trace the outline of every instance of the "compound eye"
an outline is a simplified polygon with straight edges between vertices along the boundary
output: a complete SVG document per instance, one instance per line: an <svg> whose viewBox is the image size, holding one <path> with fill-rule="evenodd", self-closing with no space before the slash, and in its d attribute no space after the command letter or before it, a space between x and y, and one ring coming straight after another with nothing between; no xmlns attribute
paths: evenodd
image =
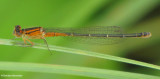
<svg viewBox="0 0 160 79"><path fill-rule="evenodd" d="M16 24L15 29L16 32L20 32L21 28L18 24L17 26Z"/></svg>
<svg viewBox="0 0 160 79"><path fill-rule="evenodd" d="M15 28L17 29L21 28L20 25L16 25Z"/></svg>

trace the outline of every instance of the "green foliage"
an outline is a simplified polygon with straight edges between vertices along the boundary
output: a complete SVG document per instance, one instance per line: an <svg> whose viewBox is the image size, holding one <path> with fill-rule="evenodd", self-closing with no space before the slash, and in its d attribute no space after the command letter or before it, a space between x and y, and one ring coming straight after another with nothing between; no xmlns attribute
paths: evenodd
<svg viewBox="0 0 160 79"><path fill-rule="evenodd" d="M4 62L0 62L0 69L3 70L7 70L24 71L37 72L54 73L68 74L84 76L90 77L103 78L112 78L117 79L115 78L122 79L129 79L127 78L134 79L140 79L142 78L149 79L151 78L158 79L158 77L149 76L140 74L130 73L118 71L105 70L101 69L84 68L82 67L67 66L55 65L48 65L29 63L20 63ZM80 50L67 48L61 47L50 45L49 44L50 50L53 50L63 52L75 54L77 54L89 56L101 58L108 59L116 61L118 61L133 64L142 66L147 67L148 67L160 70L160 67L155 65L150 64L138 61L114 56L102 54L94 52ZM5 45L24 46L24 44L20 42L11 40L4 39L0 39L0 44ZM31 47L41 49L46 49L45 45L35 44L37 45ZM26 44L25 46L27 46Z"/></svg>
<svg viewBox="0 0 160 79"><path fill-rule="evenodd" d="M101 78L118 79L143 79L141 78L146 79L159 79L160 77L152 76L141 74L133 73L118 71L111 70L99 69L93 68L81 67L71 66L59 65L41 64L29 63L25 63L9 62L0 62L0 70L18 71L22 71L35 72L52 73L64 74L71 75L83 76L90 77Z"/></svg>
<svg viewBox="0 0 160 79"><path fill-rule="evenodd" d="M132 72L154 75L160 76L159 66L153 65L154 64L160 65L159 61L160 61L159 53L160 37L159 31L160 27L160 18L158 14L157 8L160 2L159 0L0 0L0 18L0 37L1 35L0 44L0 50L1 48L0 57L0 62L1 69L0 73L11 74L20 74L24 75L23 79L29 79L33 78L42 79L46 78L54 79L90 79L90 77L98 77L102 76L101 72L105 72L107 77L110 79L116 79L120 78L120 77L124 79L130 77L130 79L138 77L144 79L148 78L153 79L157 78L157 77L139 74L131 73L121 72L117 71L107 70L105 69L111 69ZM93 45L80 45L72 44L72 41L66 41L62 39L50 38L46 38L53 51L52 57L47 50L40 50L42 49L46 49L46 46L37 44L34 48L30 47L20 47L21 43L19 44L14 41L15 46L7 46L13 44L11 40L6 40L14 37L12 34L15 25L21 25L22 28L26 28L35 26L50 27L81 27L81 25L91 25L114 26L120 26L130 33L139 32L152 32L152 37L148 39L138 39L134 38L126 40L124 43L116 45L105 46ZM49 73L38 73L45 71L45 68L48 68L48 65L36 64L34 63L52 64L65 64L59 67L66 68L79 68L78 70L82 69L90 71L92 74L76 73L69 73L73 75L68 75L50 74L51 73L58 73L60 69L56 71L49 71ZM137 65L144 66L145 68L137 66L126 66L126 64L117 62L109 61L111 60L123 62ZM24 72L25 68L24 69L25 64L27 66L31 65L31 72ZM40 65L39 71L34 68L32 64L36 66ZM33 42L40 43L44 43L40 40L32 40ZM92 68L103 68L99 70L100 71L95 71ZM136 59L140 61L130 60L132 57ZM67 70L68 72L62 72L63 74L67 74L70 70ZM22 70L17 72L19 66ZM148 63L140 62L141 61L149 62ZM11 63L13 62L22 62L20 63ZM8 71L2 71L7 69L8 66ZM91 68L83 68L87 66ZM131 58L126 60L126 57ZM15 40L22 40L21 38ZM93 75L94 72L98 74ZM56 66L52 65L55 66L50 68L52 69ZM41 48L39 49L33 49L35 48ZM87 49L89 51L83 51ZM72 54L66 54L70 52ZM151 62L153 64L147 64ZM74 75L80 75L78 76L72 76ZM83 76L89 76L87 77L81 77ZM6 77L5 77L5 79L10 79ZM110 59L108 60L103 60L105 59ZM4 67L6 66L6 68L1 68ZM65 52L67 53L60 53ZM95 53L100 52L102 53ZM72 65L74 66L67 66Z"/></svg>

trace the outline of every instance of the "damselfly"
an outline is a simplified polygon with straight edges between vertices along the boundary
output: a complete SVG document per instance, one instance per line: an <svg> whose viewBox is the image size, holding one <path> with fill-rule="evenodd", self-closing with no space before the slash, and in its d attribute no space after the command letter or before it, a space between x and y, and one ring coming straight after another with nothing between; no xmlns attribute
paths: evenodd
<svg viewBox="0 0 160 79"><path fill-rule="evenodd" d="M110 27L104 26L91 27L85 28L47 28L39 27L35 27L23 29L20 29L22 28L18 25L16 25L13 33L14 35L14 36L18 37L22 37L22 40L23 38L25 44L27 44L27 42L25 41L27 41L32 45L34 45L35 44L28 39L43 39L47 46L49 51L50 51L46 40L45 38L48 37L55 37L62 36L66 38L69 37L69 39L85 39L82 41L87 41L89 44L89 42L93 42L101 44L110 44L114 42L114 41L118 41L115 39L128 38L132 37L135 38L147 38L151 37L151 33L149 32L134 33L126 34L122 33L121 28L117 26L108 26ZM110 40L112 41L107 41Z"/></svg>

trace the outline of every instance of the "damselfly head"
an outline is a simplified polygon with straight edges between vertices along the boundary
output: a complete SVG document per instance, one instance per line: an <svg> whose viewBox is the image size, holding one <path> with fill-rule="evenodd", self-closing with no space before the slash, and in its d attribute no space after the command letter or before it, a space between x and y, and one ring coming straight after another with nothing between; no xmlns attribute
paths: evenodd
<svg viewBox="0 0 160 79"><path fill-rule="evenodd" d="M21 26L20 25L16 25L15 28L16 30L20 30L21 28Z"/></svg>
<svg viewBox="0 0 160 79"><path fill-rule="evenodd" d="M13 36L20 37L21 37L22 33L22 31L20 25L16 25L13 33L15 35Z"/></svg>

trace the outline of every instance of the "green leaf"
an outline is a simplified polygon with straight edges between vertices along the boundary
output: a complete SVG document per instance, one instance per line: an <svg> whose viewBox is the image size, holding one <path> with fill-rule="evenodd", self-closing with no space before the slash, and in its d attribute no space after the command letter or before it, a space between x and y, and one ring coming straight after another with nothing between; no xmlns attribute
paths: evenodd
<svg viewBox="0 0 160 79"><path fill-rule="evenodd" d="M112 60L126 63L138 65L151 68L155 69L160 70L160 66L155 65L143 62L138 61L125 58L115 56L104 54L94 52L81 50L68 48L62 47L51 45L49 45L50 50L52 50L62 52L76 54L84 55L89 56L100 58ZM23 46L25 45L21 42L12 40L4 39L0 39L0 44L5 45L10 45L19 46ZM46 45L36 44L33 46L31 47L35 48L42 49L47 49Z"/></svg>
<svg viewBox="0 0 160 79"><path fill-rule="evenodd" d="M70 75L84 76L89 77L101 78L114 79L160 79L160 77L153 76L141 74L125 72L121 71L108 70L104 69L89 68L85 67L68 66L64 65L57 65L43 64L27 63L10 62L0 62L0 70L18 71L23 71L34 72L51 73L65 74Z"/></svg>

